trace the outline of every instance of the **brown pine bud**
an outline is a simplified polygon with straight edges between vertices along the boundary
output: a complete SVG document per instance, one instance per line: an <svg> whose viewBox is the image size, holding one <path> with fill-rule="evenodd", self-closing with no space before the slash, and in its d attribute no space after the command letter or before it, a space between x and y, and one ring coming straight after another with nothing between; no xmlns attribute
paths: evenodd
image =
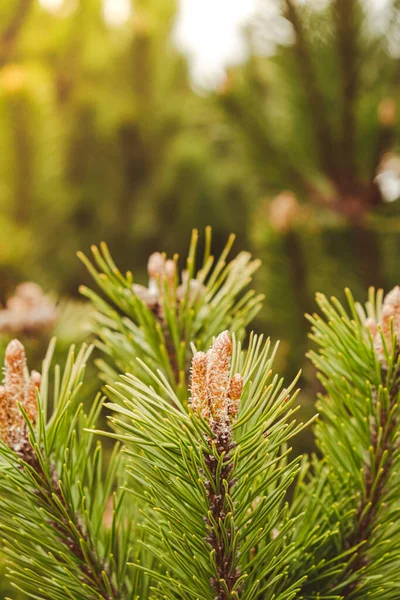
<svg viewBox="0 0 400 600"><path fill-rule="evenodd" d="M25 306L33 306L43 301L44 298L46 297L41 287L35 282L28 281L19 284L16 288L14 297L10 298L8 302L8 306L10 306L10 302L12 302L13 298L18 298L25 301Z"/></svg>
<svg viewBox="0 0 400 600"><path fill-rule="evenodd" d="M4 386L0 386L0 439L7 444L9 440L9 411L8 400L6 392Z"/></svg>
<svg viewBox="0 0 400 600"><path fill-rule="evenodd" d="M172 289L175 283L176 266L174 260L170 259L167 259L165 263L164 269L165 275L169 285Z"/></svg>
<svg viewBox="0 0 400 600"><path fill-rule="evenodd" d="M26 368L26 359L24 347L19 340L15 339L8 344L5 354L5 386L8 398L9 408L10 428L16 429L22 426L24 421L21 413L18 407L17 403L24 404L26 382L25 378Z"/></svg>
<svg viewBox="0 0 400 600"><path fill-rule="evenodd" d="M207 420L212 430L216 433L225 430L230 424L233 418L237 416L239 403L243 386L243 377L239 374L235 374L231 380L229 376L232 351L232 344L229 332L225 331L217 337L214 343L207 353L200 352L195 354L192 363L191 403L193 411Z"/></svg>
<svg viewBox="0 0 400 600"><path fill-rule="evenodd" d="M379 323L376 323L375 320L370 318L365 321L365 325L369 330L373 338L373 342L375 353L383 365L386 361L384 343L384 341L390 354L393 350L392 345L392 330L397 342L397 346L399 346L400 340L400 287L396 286L385 296L380 315Z"/></svg>
<svg viewBox="0 0 400 600"><path fill-rule="evenodd" d="M395 311L393 307L389 305L384 305L381 312L381 327L382 333L387 343L391 345L391 325L394 321Z"/></svg>
<svg viewBox="0 0 400 600"><path fill-rule="evenodd" d="M28 440L26 423L18 405L24 408L27 416L32 424L36 424L38 417L38 408L36 396L36 391L41 385L41 374L33 370L28 382L28 374L24 346L17 340L12 340L7 347L5 355L5 385L0 387L0 437L11 449L21 453Z"/></svg>
<svg viewBox="0 0 400 600"><path fill-rule="evenodd" d="M159 300L158 293L157 289L153 291L153 290L139 284L133 284L132 289L133 293L137 296L137 298L147 305L150 309L154 308L157 304Z"/></svg>
<svg viewBox="0 0 400 600"><path fill-rule="evenodd" d="M241 396L243 388L243 377L238 373L232 377L230 381L229 388L229 415L236 418L238 411L239 407L239 403Z"/></svg>
<svg viewBox="0 0 400 600"><path fill-rule="evenodd" d="M387 309L390 308L393 318L393 326L395 333L400 334L400 287L396 286L385 296L384 302L383 309Z"/></svg>
<svg viewBox="0 0 400 600"><path fill-rule="evenodd" d="M229 386L229 375L230 361L232 350L232 342L228 331L224 331L216 339L213 345L207 352L207 390L211 414L216 421L221 421L226 417L228 405L227 401Z"/></svg>
<svg viewBox="0 0 400 600"><path fill-rule="evenodd" d="M33 282L26 282L17 286L14 294L7 301L6 308L0 310L0 331L7 333L16 334L32 335L36 336L53 327L56 321L58 312L55 303L49 296L45 295L40 286Z"/></svg>
<svg viewBox="0 0 400 600"><path fill-rule="evenodd" d="M193 411L202 416L205 420L209 420L210 416L210 410L208 402L207 389L207 357L205 353L201 352L197 352L192 359L191 382L191 404Z"/></svg>
<svg viewBox="0 0 400 600"><path fill-rule="evenodd" d="M182 301L185 297L188 292L189 300L196 299L204 294L206 289L204 285L200 283L197 279L191 279L188 282L188 275L187 271L182 271L182 283L177 289L176 295L178 300Z"/></svg>

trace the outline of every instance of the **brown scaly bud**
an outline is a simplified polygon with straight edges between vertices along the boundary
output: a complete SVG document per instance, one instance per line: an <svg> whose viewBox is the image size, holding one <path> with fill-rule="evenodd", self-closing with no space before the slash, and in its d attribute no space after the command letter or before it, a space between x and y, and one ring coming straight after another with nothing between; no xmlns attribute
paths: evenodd
<svg viewBox="0 0 400 600"><path fill-rule="evenodd" d="M207 388L207 357L205 353L201 352L197 352L192 359L191 380L191 405L194 412L201 415L204 419L208 421L210 417L210 408L208 403Z"/></svg>
<svg viewBox="0 0 400 600"><path fill-rule="evenodd" d="M5 354L5 387L8 399L9 413L9 425L11 429L17 431L22 427L24 422L23 417L18 407L17 403L24 404L26 382L25 378L26 366L26 359L24 346L17 339L13 339L7 346Z"/></svg>
<svg viewBox="0 0 400 600"><path fill-rule="evenodd" d="M133 292L141 301L149 306L149 308L154 308L157 304L159 299L157 290L153 290L142 285L138 284L133 284L132 289Z"/></svg>
<svg viewBox="0 0 400 600"><path fill-rule="evenodd" d="M30 376L27 369L25 351L23 345L17 340L12 340L8 345L5 354L5 369L4 386L0 386L0 438L10 447L16 451L20 451L25 446L28 439L26 425L18 404L23 407L30 421L35 424L37 420L38 410L36 395L36 389L40 388L41 378L39 372L33 371Z"/></svg>
<svg viewBox="0 0 400 600"><path fill-rule="evenodd" d="M211 413L215 421L220 422L226 419L228 409L229 375L230 360L232 351L232 343L228 331L224 331L216 339L213 345L207 352L207 390Z"/></svg>
<svg viewBox="0 0 400 600"><path fill-rule="evenodd" d="M166 259L164 254L155 251L149 258L147 267L149 276L148 287L137 284L133 284L132 289L133 293L152 310L162 322L164 318L164 312L162 306L162 302L165 291L165 283L173 297L179 302L183 301L187 294L190 301L204 294L206 288L202 283L195 279L189 279L188 271L184 270L181 277L182 283L175 288L178 279L177 274L177 265L175 260L171 259Z"/></svg>
<svg viewBox="0 0 400 600"><path fill-rule="evenodd" d="M399 334L400 330L400 286L395 286L385 297L383 306L382 315L384 310L389 311L389 309L392 317L393 315L393 325L395 333Z"/></svg>
<svg viewBox="0 0 400 600"><path fill-rule="evenodd" d="M237 373L231 378L229 386L229 391L228 395L230 401L228 409L229 415L232 417L236 417L238 412L239 407L239 403L241 396L243 388L243 379L241 374Z"/></svg>
<svg viewBox="0 0 400 600"><path fill-rule="evenodd" d="M0 439L7 444L9 440L9 434L8 419L9 415L7 395L4 386L0 386Z"/></svg>
<svg viewBox="0 0 400 600"><path fill-rule="evenodd" d="M225 331L218 336L206 355L202 352L195 354L192 363L192 409L203 417L214 431L230 425L231 420L236 417L243 385L243 380L241 374L235 374L231 380L229 376L232 351L232 344L229 332Z"/></svg>
<svg viewBox="0 0 400 600"><path fill-rule="evenodd" d="M196 279L189 279L189 274L187 270L182 271L182 283L177 289L177 300L182 301L185 297L188 292L189 300L202 296L205 292L206 288L201 282Z"/></svg>

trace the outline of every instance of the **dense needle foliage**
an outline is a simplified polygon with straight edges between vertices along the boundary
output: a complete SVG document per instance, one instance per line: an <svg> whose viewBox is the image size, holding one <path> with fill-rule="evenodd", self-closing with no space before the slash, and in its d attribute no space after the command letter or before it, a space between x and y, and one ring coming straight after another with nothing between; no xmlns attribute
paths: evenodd
<svg viewBox="0 0 400 600"><path fill-rule="evenodd" d="M277 346L253 333L242 343L245 326L258 306L261 298L244 290L256 265L246 253L226 263L229 247L213 268L209 238L201 270L195 269L195 231L185 273L178 277L178 256L173 261L158 252L149 259L149 287L134 284L131 274L122 275L114 265L106 247L93 251L99 272L86 261L109 301L85 289L97 308L94 327L103 356L99 364L105 378L111 429L103 432L98 422L104 399L99 394L86 409L82 403L85 369L93 348L71 349L63 369L52 363L55 341L51 344L40 373L28 370L23 344L13 339L5 351L4 385L0 387L0 527L9 576L16 588L37 599L148 599L247 600L258 598L268 600L366 598L396 599L400 583L399 476L400 288L386 295L372 290L365 308L354 301L349 291L347 310L335 298L317 297L321 313L310 316L314 349L310 354L325 390L318 402L319 417L313 424L320 455L309 458L294 455L290 447L291 440L307 425L297 422L296 380L287 385L272 369ZM114 441L112 453L101 451L104 435Z"/></svg>

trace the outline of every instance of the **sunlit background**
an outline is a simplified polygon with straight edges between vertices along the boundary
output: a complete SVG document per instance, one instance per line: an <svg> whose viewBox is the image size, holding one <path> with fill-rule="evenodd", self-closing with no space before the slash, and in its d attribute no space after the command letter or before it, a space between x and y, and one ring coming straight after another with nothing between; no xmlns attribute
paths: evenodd
<svg viewBox="0 0 400 600"><path fill-rule="evenodd" d="M257 0L202 0L180 0L173 35L176 44L188 57L194 83L202 87L213 87L222 81L227 66L240 62L246 57L247 51L243 33L243 29L255 15L256 11ZM102 9L105 21L111 26L116 27L123 25L133 16L134 6L130 0L104 0ZM62 14L65 0L39 0L42 7L55 14Z"/></svg>
<svg viewBox="0 0 400 600"><path fill-rule="evenodd" d="M78 297L78 286L88 278L74 254L105 238L122 268L132 268L139 279L144 276L146 258L155 248L185 254L191 228L212 224L217 251L232 230L237 234L237 249L247 248L264 260L255 284L266 294L266 306L256 326L282 339L281 366L294 372L307 346L305 312L313 310L315 290L341 295L345 285L353 288L356 295L365 296L369 285L394 286L398 276L396 267L400 249L399 227L400 161L398 154L398 97L400 81L400 21L398 4L393 0L117 0L11 0L0 4L0 283L3 306L19 282L32 279L55 295Z"/></svg>
<svg viewBox="0 0 400 600"><path fill-rule="evenodd" d="M315 311L315 291L343 298L346 285L363 301L370 285L390 289L399 282L400 242L400 170L398 109L400 84L400 4L395 0L3 0L0 5L0 343L3 347L12 335L25 336L33 364L38 363L52 334L59 336L61 349L87 336L87 307L79 296L79 285L91 280L76 256L77 250L89 251L91 244L106 240L118 266L132 270L138 283L145 282L147 257L156 249L185 256L191 229L212 225L215 251L221 250L230 232L237 233L235 251L246 249L263 260L253 285L265 295L265 305L254 326L281 341L277 367L290 377L303 367L301 399L307 413L319 388L306 355L309 326L303 314ZM52 312L45 327L24 331L21 309L27 289L46 309L58 303L57 319ZM0 597L17 597L0 584ZM16 287L29 280L39 287Z"/></svg>

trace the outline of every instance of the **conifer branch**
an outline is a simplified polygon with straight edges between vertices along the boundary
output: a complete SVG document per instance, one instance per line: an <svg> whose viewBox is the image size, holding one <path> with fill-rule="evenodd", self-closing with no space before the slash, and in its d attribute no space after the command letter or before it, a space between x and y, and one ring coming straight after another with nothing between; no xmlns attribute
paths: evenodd
<svg viewBox="0 0 400 600"><path fill-rule="evenodd" d="M111 420L117 432L115 436L126 444L131 461L132 492L154 511L145 514L146 545L166 569L162 573L152 572L135 563L136 569L147 573L160 583L157 597L211 600L251 600L263 597L266 590L278 600L294 598L303 578L302 574L288 584L286 580L295 546L287 541L287 533L293 525L285 504L286 491L298 470L298 460L287 462L286 442L304 426L289 419L296 394L290 395L295 382L286 390L275 377L268 386L273 355L269 356L269 342L264 348L255 336L250 340L248 353L242 353L235 340L232 348L228 331L219 335L207 353L198 352L193 358L190 408L183 407L163 374L152 376L153 386L144 385L137 377L127 376L108 391L115 402L109 405L115 415Z"/></svg>
<svg viewBox="0 0 400 600"><path fill-rule="evenodd" d="M247 254L226 265L226 251L213 270L207 241L203 268L195 272L195 239L190 250L187 271L180 277L176 262L157 252L149 258L149 286L134 284L129 273L124 277L114 265L106 247L93 251L98 269L85 262L114 306L87 290L99 312L103 349L116 359L112 367L102 366L110 379L120 363L132 369L108 387L111 433L96 430L103 399L96 397L88 414L82 409L80 389L91 348L68 354L64 369L51 369L52 343L40 373L28 371L23 345L14 339L6 349L4 383L0 388L0 525L10 576L17 588L40 600L326 600L394 600L399 589L400 515L400 287L386 295L372 290L365 308L355 303L348 290L349 312L334 298L316 297L324 317L312 315L312 338L320 350L310 353L326 393L317 403L321 415L314 428L322 457L290 457L290 440L306 426L295 421L296 380L287 388L272 369L276 348L252 334L246 348L226 329L214 339L212 332L219 323L244 325L259 302L249 293L240 296L255 267ZM112 454L103 462L101 444L93 441L99 432L116 441ZM185 388L190 336L194 337L190 387ZM179 383L173 367L175 357L179 367ZM245 272L245 283L236 279Z"/></svg>
<svg viewBox="0 0 400 600"><path fill-rule="evenodd" d="M398 446L398 440L393 439L395 431L398 427L398 417L393 416L394 411L397 407L399 387L399 380L390 392L389 407L382 406L379 411L380 426L383 433L382 438L378 434L376 425L372 426L371 437L371 453L375 456L376 464L379 468L376 472L369 463L364 467L365 491L365 496L360 503L355 518L354 529L345 544L348 549L358 548L355 560L350 563L345 573L345 577L353 573L361 572L369 563L368 550L370 539L377 521L379 510L384 499L386 487L390 477L394 463L393 457ZM353 580L341 591L345 598L362 586L362 581ZM373 394L376 405L378 402L378 391L374 390Z"/></svg>
<svg viewBox="0 0 400 600"><path fill-rule="evenodd" d="M242 375L236 374L230 380L229 375L232 343L228 332L223 332L217 339L207 354L199 352L193 357L192 378L192 409L208 421L212 434L211 442L214 452L210 453L203 450L204 461L207 468L205 486L208 497L210 516L206 518L209 532L207 538L215 557L217 576L212 578L211 582L216 593L215 600L230 600L239 577L238 558L232 551L231 545L237 530L230 523L232 519L228 498L232 497L232 489L235 483L233 476L232 451L235 445L232 433L232 418L236 417L243 385Z"/></svg>
<svg viewBox="0 0 400 600"><path fill-rule="evenodd" d="M379 511L383 502L399 448L399 422L398 408L400 385L400 374L399 369L400 349L398 341L400 318L400 288L396 287L386 298L381 311L381 320L378 332L378 326L372 319L367 322L374 340L374 347L381 364L381 379L385 382L387 391L387 399L383 398L382 392L376 386L372 390L372 397L377 419L370 424L370 453L374 458L374 464L369 461L365 464L364 469L365 490L355 516L354 529L346 542L347 548L359 548L355 560L348 567L346 574L360 572L369 562L368 550L371 538L379 516ZM384 344L393 355L394 368L392 372L388 372L386 360L384 354ZM345 597L357 590L358 582L353 580L342 592ZM391 334L394 326L395 340Z"/></svg>
<svg viewBox="0 0 400 600"><path fill-rule="evenodd" d="M0 445L0 489L3 499L0 511L2 533L11 567L10 573L17 586L38 598L49 600L65 598L65 593L77 600L89 599L117 600L123 597L130 598L129 592L130 586L123 583L124 575L120 578L118 562L129 557L124 548L129 541L129 532L122 533L120 518L125 519L125 510L121 504L120 514L112 516L112 530L108 530L103 523L103 515L115 482L113 478L121 461L118 446L111 457L106 479L98 472L102 462L100 445L94 452L91 447L93 435L85 432L85 427L95 421L100 409L100 397L94 402L91 415L83 415L82 407L76 404L85 362L90 352L83 347L76 360L70 355L64 378L55 380L54 412L46 425L45 418L49 385L49 364L53 346L43 364L43 377L34 371L28 379L24 347L14 339L7 348L5 360L5 384L0 389L1 440ZM35 575L31 581L25 577L27 570L34 569ZM115 502L121 503L124 495L118 490ZM91 490L95 476L97 489L93 497Z"/></svg>
<svg viewBox="0 0 400 600"><path fill-rule="evenodd" d="M311 357L318 369L327 394L318 404L322 417L316 429L318 443L326 458L329 477L336 504L334 511L327 509L325 518L330 521L335 513L340 515L340 534L336 543L331 539L320 554L330 559L314 581L311 577L304 589L305 597L313 598L315 594L324 592L338 598L354 598L375 597L390 599L397 588L396 557L400 549L400 527L391 521L398 508L400 484L397 474L399 455L399 359L398 338L400 319L400 290L396 287L382 303L382 294L371 291L366 311L356 304L348 291L351 319L336 299L329 302L322 294L317 297L328 323L316 315L310 318L313 324L312 338L320 345L320 354L311 353ZM310 486L320 485L317 478ZM334 574L328 574L333 566ZM386 545L387 552L381 552Z"/></svg>
<svg viewBox="0 0 400 600"><path fill-rule="evenodd" d="M193 232L185 270L180 274L178 268L178 256L170 259L160 252L153 253L149 258L148 267L149 282L147 287L133 282L132 273L124 275L117 269L105 244L99 249L92 247L96 267L82 254L79 255L109 301L107 301L87 288L81 288L82 293L92 301L96 310L96 322L94 330L98 338L98 345L107 357L99 363L106 380L112 383L118 376L119 372L141 373L142 378L147 376L135 357L144 358L153 370L162 369L182 400L187 401L190 361L190 347L192 343L200 350L207 348L215 334L222 329L229 328L240 338L244 335L246 326L260 308L263 297L252 290L246 291L253 273L259 267L259 261L251 259L250 253L243 252L228 263L227 258L235 237L231 235L222 254L216 262L211 253L211 230L207 227L204 256L200 270L196 270L198 235L197 230Z"/></svg>

